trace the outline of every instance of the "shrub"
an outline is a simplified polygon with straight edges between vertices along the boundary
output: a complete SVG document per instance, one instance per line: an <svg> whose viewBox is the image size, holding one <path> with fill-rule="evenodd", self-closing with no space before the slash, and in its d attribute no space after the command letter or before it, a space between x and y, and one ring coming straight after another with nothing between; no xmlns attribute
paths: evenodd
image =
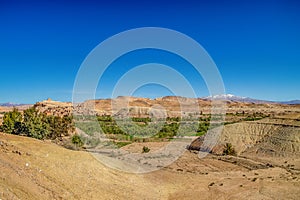
<svg viewBox="0 0 300 200"><path fill-rule="evenodd" d="M84 146L83 145L83 141L81 137L77 134L75 134L72 138L72 143L76 145L78 147Z"/></svg>
<svg viewBox="0 0 300 200"><path fill-rule="evenodd" d="M13 111L8 112L4 114L3 120L0 130L1 128L1 131L12 134L19 134L19 131L21 131L21 127L23 118L21 113L15 108L14 107Z"/></svg>
<svg viewBox="0 0 300 200"><path fill-rule="evenodd" d="M232 156L236 155L236 152L231 143L226 143L225 147L223 151L223 155L234 155Z"/></svg>
<svg viewBox="0 0 300 200"><path fill-rule="evenodd" d="M61 117L55 116L46 116L45 122L49 125L49 132L47 136L47 138L51 139L60 138L60 137L69 135L69 132L73 132L75 128L72 116L65 116Z"/></svg>
<svg viewBox="0 0 300 200"><path fill-rule="evenodd" d="M143 153L148 153L150 150L151 149L146 146L144 146L142 152Z"/></svg>
<svg viewBox="0 0 300 200"><path fill-rule="evenodd" d="M54 116L48 116L45 114L38 111L35 107L31 107L24 111L22 115L18 110L14 108L13 111L4 114L2 126L1 125L0 130L7 133L16 134L23 134L29 137L40 139L54 139L62 137L64 135L68 135L69 132L73 132L75 128L72 116L66 116L62 117Z"/></svg>
<svg viewBox="0 0 300 200"><path fill-rule="evenodd" d="M49 125L46 121L46 115L44 114L39 112L35 107L32 107L24 111L24 119L23 123L24 129L24 135L25 133L28 137L32 137L38 139L43 139L48 136L48 135L50 131Z"/></svg>
<svg viewBox="0 0 300 200"><path fill-rule="evenodd" d="M131 142L114 142L114 145L118 148L124 147L125 146L131 144Z"/></svg>

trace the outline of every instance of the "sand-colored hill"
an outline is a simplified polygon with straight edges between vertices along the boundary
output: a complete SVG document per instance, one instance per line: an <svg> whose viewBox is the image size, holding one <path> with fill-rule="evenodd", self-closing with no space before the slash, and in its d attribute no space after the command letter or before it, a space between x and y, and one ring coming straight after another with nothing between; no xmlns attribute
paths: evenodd
<svg viewBox="0 0 300 200"><path fill-rule="evenodd" d="M241 154L248 151L250 149L256 148L258 153L260 148L256 147L265 145L265 148L262 148L267 152L267 151L273 155L291 157L300 157L300 130L299 121L295 120L294 123L290 122L294 120L285 120L288 122L280 122L274 123L274 119L266 119L268 120L263 120L230 124L225 126L218 140L218 145L223 145L227 143L231 143L235 148L238 154ZM195 148L201 145L201 138L196 140L191 146L195 146ZM220 152L214 152L217 153L222 153Z"/></svg>
<svg viewBox="0 0 300 200"><path fill-rule="evenodd" d="M72 112L79 114L86 114L91 115L95 114L104 115L113 115L122 116L128 113L133 117L151 117L153 112L164 113L170 117L175 117L179 116L184 117L192 115L198 117L200 113L207 114L211 113L211 100L198 98L189 98L172 96L168 96L154 99L135 97L122 97L124 96L113 99L107 99L89 100L79 104L73 105L70 103L60 102L49 100L42 101L36 104L37 107L49 114L68 114ZM224 102L226 103L227 113L236 113L240 112L249 113L262 113L272 115L285 115L289 113L298 113L300 116L300 105L287 105L271 103L254 103L242 102L227 100Z"/></svg>
<svg viewBox="0 0 300 200"><path fill-rule="evenodd" d="M36 103L35 106L47 114L66 115L73 112L76 113L107 115L122 114L122 109L126 109L126 113L129 110L130 116L137 117L150 117L153 110L161 110L160 113L164 112L167 116L172 117L180 116L184 117L189 115L198 116L200 113L207 114L211 113L211 100L198 98L190 98L173 96L169 96L153 99L137 97L126 97L122 96L114 99L106 99L88 100L82 103L73 105L71 102L64 102L54 101L50 99ZM249 113L261 113L273 115L282 115L286 116L287 114L300 115L300 105L288 105L272 103L256 103L242 102L230 100L226 100L226 113L236 113L240 112ZM0 107L0 113L6 112L12 110L14 107ZM24 110L32 105L17 106L18 110Z"/></svg>
<svg viewBox="0 0 300 200"><path fill-rule="evenodd" d="M212 150L212 154L222 155L225 148L226 143L230 143L235 150L238 157L233 157L238 159L243 158L248 162L250 160L267 164L268 165L281 167L296 174L300 175L300 128L298 120L288 119L272 119L266 118L266 119L250 122L246 122L230 124L225 126L220 136L216 145ZM189 148L193 150L201 150L203 145L204 137L199 137L191 143ZM228 161L231 162L236 162L235 158Z"/></svg>
<svg viewBox="0 0 300 200"><path fill-rule="evenodd" d="M300 126L298 127L276 124L265 123L258 121L254 122L246 122L227 125L224 129L220 139L224 143L229 142L235 147L239 154L249 150L250 149L257 148L258 152L260 148L254 146L258 146L267 145L264 149L265 153L269 153L273 155L280 155L284 153L287 157L296 156L300 157ZM270 148L265 148L268 146Z"/></svg>
<svg viewBox="0 0 300 200"><path fill-rule="evenodd" d="M213 156L201 159L194 153L186 152L179 160L162 170L146 174L137 175L124 173L107 168L86 152L68 150L46 141L39 141L34 139L4 134L0 134L0 199L7 199L297 199L300 194L300 179L299 174L289 171L283 167L262 167L255 170L250 170L242 165L243 161L229 162L230 158L223 160ZM248 165L259 165L257 162L248 161ZM147 145L151 148L155 143Z"/></svg>
<svg viewBox="0 0 300 200"><path fill-rule="evenodd" d="M150 109L154 107L159 107L165 110L168 116L172 117L175 116L188 116L188 114L198 115L199 111L205 114L210 113L211 106L211 102L210 100L198 98L199 99L181 97L171 96L159 98L154 99L131 97L119 97L115 99L107 99L91 100L84 103L94 108L100 114L107 114L111 116L113 109L120 109L120 104L129 108L130 109L131 107L136 108L131 110L131 115L144 117L149 116ZM260 104L234 101L226 100L227 113L231 113L242 112L248 113L263 112L261 113L276 115L285 114L289 112L298 112L300 115L300 105L286 105L271 103L262 103ZM184 115L181 111L184 111Z"/></svg>

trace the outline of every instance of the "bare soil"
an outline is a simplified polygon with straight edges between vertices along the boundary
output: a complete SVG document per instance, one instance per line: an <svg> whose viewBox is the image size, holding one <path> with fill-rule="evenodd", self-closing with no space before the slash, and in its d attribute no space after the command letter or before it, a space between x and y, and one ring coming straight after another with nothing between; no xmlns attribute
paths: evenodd
<svg viewBox="0 0 300 200"><path fill-rule="evenodd" d="M5 134L0 133L0 199L298 199L300 195L300 176L298 172L300 165L299 158L284 160L287 158L278 159L277 164L269 157L273 164L267 163L268 158L260 160L253 160L249 158L225 156L216 156L210 155L203 159L198 158L197 152L187 152L177 161L161 170L145 174L130 174L108 168L98 161L87 152L69 150L47 141L41 141L30 138ZM162 144L150 143L138 143L132 145L131 150L140 149L145 145L153 149L158 148Z"/></svg>

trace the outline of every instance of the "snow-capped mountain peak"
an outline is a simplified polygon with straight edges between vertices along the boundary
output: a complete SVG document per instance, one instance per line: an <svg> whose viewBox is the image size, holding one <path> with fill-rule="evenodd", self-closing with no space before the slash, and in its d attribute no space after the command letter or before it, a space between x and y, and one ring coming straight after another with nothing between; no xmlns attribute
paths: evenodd
<svg viewBox="0 0 300 200"><path fill-rule="evenodd" d="M244 97L236 96L232 94L219 94L221 95L216 95L205 97L205 99L210 99L217 100L215 99L224 100L242 100L247 98L248 97Z"/></svg>

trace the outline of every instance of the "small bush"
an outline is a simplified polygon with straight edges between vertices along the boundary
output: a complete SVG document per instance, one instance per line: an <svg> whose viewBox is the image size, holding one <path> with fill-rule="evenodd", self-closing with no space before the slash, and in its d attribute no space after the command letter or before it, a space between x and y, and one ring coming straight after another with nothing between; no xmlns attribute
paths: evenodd
<svg viewBox="0 0 300 200"><path fill-rule="evenodd" d="M142 152L143 153L148 153L150 150L151 149L146 146L144 146Z"/></svg>
<svg viewBox="0 0 300 200"><path fill-rule="evenodd" d="M236 152L231 143L226 143L225 147L223 151L223 155L230 155L235 156L236 154Z"/></svg>
<svg viewBox="0 0 300 200"><path fill-rule="evenodd" d="M116 148L120 148L125 146L131 144L131 142L114 142L114 144L118 147Z"/></svg>
<svg viewBox="0 0 300 200"><path fill-rule="evenodd" d="M84 146L83 145L83 141L81 137L77 134L75 134L72 138L72 143L76 145L78 147Z"/></svg>

